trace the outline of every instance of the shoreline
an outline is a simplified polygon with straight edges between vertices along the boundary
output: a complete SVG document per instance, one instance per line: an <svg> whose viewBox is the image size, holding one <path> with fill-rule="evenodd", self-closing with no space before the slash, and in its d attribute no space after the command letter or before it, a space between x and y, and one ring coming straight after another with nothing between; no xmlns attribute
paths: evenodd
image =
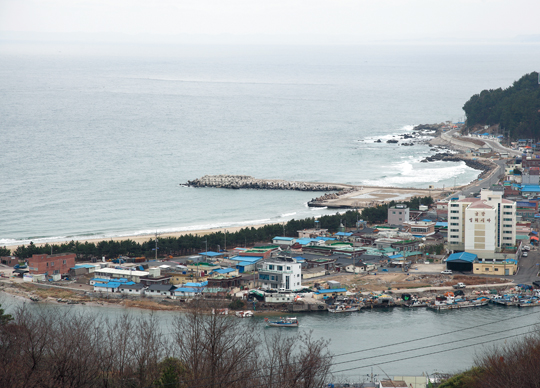
<svg viewBox="0 0 540 388"><path fill-rule="evenodd" d="M136 235L89 238L73 238L65 240L51 241L46 242L32 243L37 247L41 247L47 245L56 245L69 243L72 241L83 244L87 242L96 244L102 241L120 241L118 242L129 240L140 243L146 242L150 240L153 241L155 238L155 233L153 234L140 234ZM280 224L280 222L269 222L267 223L262 223L231 227L218 227L214 228L184 231L160 233L158 231L158 238L178 237L191 234L194 235L204 236L213 233L226 233L234 233L246 228L259 228L267 225ZM26 246L30 244L21 244L7 245L4 246L13 250L18 248L20 246Z"/></svg>
<svg viewBox="0 0 540 388"><path fill-rule="evenodd" d="M47 245L57 245L69 243L72 241L81 243L83 244L87 242L96 244L102 241L123 241L130 240L139 243L155 240L155 233L148 233L146 234L88 238L88 237L61 239L51 241L39 242L35 242L31 239L24 239L31 241L37 247L41 247ZM224 232L233 233L245 228L259 228L268 225L277 224L281 224L289 220L279 222L271 221L262 223L248 224L240 226L222 227L172 232L158 233L158 238L177 237L191 234L202 236L214 233ZM374 189L401 192L423 191L432 194L442 194L443 189L428 189L402 188L386 186L362 186L345 185L349 187L357 187L364 191L369 191ZM463 150L458 146L447 141L442 138L442 131L438 130L435 136L426 142L427 146L441 146L456 151L463 156ZM364 202L362 208L376 205L378 203L383 203L388 199L383 197L366 201L354 201L357 202ZM486 171L480 173L476 179L464 185L452 188L452 191L461 190L474 184ZM28 246L30 242L26 243L2 244L9 249L14 250L21 246ZM340 211L355 210L347 206L328 206L328 208L334 208L338 214ZM55 239L50 237L45 237L42 239ZM345 195L343 199L346 197L351 197L351 195ZM325 203L320 207L327 207ZM487 174L491 174L492 170ZM343 194L347 194L346 190Z"/></svg>

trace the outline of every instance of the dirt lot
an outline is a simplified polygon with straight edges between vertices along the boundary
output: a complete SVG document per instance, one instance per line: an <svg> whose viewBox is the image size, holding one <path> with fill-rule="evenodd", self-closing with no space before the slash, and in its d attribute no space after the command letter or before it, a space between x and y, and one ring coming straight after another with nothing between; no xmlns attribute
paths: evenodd
<svg viewBox="0 0 540 388"><path fill-rule="evenodd" d="M392 272L388 273L382 272L377 272L377 275L367 275L343 274L335 274L311 280L303 283L306 286L312 286L317 283L324 287L324 283L329 280L334 280L340 282L342 286L352 292L367 291L401 290L428 287L436 287L451 286L459 282L469 285L485 284L488 280L490 284L506 283L510 280L502 278L488 278L460 275L443 275L439 273L431 274L416 273L413 271L408 274L399 272ZM432 266L431 264L426 266Z"/></svg>

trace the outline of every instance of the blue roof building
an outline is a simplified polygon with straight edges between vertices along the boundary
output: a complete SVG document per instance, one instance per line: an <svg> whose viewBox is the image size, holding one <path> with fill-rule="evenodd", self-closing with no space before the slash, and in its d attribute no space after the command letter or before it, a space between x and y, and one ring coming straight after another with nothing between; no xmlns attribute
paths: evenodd
<svg viewBox="0 0 540 388"><path fill-rule="evenodd" d="M459 272L468 271L473 271L473 264L477 258L476 254L465 252L458 252L460 253L455 253L449 256L446 261L447 269L452 270L461 271Z"/></svg>
<svg viewBox="0 0 540 388"><path fill-rule="evenodd" d="M446 261L449 262L463 262L472 263L477 257L477 255L475 254L470 253L466 252L458 252L460 253L455 253L450 255L447 259Z"/></svg>

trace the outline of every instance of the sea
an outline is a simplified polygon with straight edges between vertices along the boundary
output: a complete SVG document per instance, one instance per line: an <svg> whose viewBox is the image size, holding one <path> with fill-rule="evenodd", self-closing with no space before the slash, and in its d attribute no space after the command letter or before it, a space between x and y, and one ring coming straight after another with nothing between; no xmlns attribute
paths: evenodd
<svg viewBox="0 0 540 388"><path fill-rule="evenodd" d="M92 43L38 43L1 41L0 50L0 246L91 238L103 238L280 222L335 213L335 210L308 208L307 202L321 193L286 191L236 190L185 187L180 184L207 174L242 174L259 178L404 187L452 186L471 182L479 173L460 162L419 163L421 159L434 153L428 145L403 146L385 141L412 131L414 125L464 121L463 103L480 90L511 86L513 81L538 68L540 53L538 45L389 45L327 46L151 45Z"/></svg>

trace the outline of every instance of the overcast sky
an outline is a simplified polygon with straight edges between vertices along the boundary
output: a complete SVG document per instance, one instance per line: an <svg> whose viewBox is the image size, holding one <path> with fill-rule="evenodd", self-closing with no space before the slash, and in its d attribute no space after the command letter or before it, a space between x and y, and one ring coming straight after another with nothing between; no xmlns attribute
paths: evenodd
<svg viewBox="0 0 540 388"><path fill-rule="evenodd" d="M148 35L201 34L220 37L246 37L263 40L268 39L287 42L293 40L336 42L336 43L416 40L439 41L466 41L507 40L522 35L540 34L540 0L317 0L110 0L0 0L0 32L99 33L114 36L124 34L136 40Z"/></svg>

